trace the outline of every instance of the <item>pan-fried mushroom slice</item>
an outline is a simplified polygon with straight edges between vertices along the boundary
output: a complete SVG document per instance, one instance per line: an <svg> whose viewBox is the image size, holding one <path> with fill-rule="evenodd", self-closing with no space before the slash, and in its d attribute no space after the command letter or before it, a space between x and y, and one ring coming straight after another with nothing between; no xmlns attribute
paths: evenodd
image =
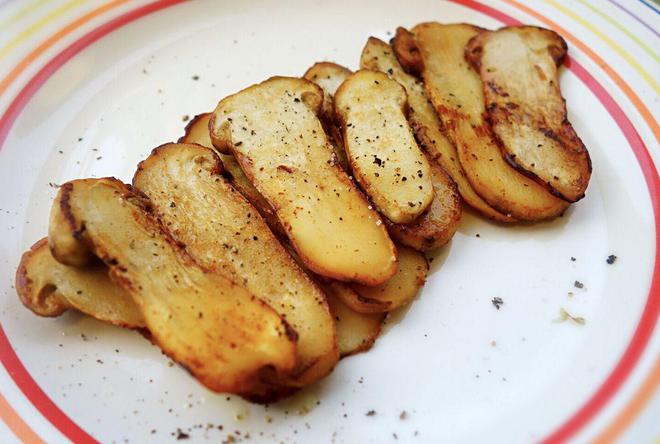
<svg viewBox="0 0 660 444"><path fill-rule="evenodd" d="M247 394L268 374L288 374L296 365L296 334L276 312L262 301L221 275L203 270L147 211L148 203L116 179L86 179L68 182L62 185L54 202L52 212L63 216L52 218L48 233L60 233L53 239L63 239L62 233L68 232L79 250L89 249L109 267L111 278L126 290L140 309L152 339L166 354L186 368L203 384L214 391Z"/></svg>
<svg viewBox="0 0 660 444"><path fill-rule="evenodd" d="M395 224L386 220L387 227L391 237L399 243L423 252L434 250L446 244L453 236L459 225L462 213L460 197L454 183L438 164L430 163L431 178L435 192L433 200L428 209L414 221L408 224Z"/></svg>
<svg viewBox="0 0 660 444"><path fill-rule="evenodd" d="M323 102L321 110L322 116L330 120L334 120L334 114L333 97L340 85L352 74L351 70L333 62L317 62L304 73L303 78L308 80L319 86L323 91Z"/></svg>
<svg viewBox="0 0 660 444"><path fill-rule="evenodd" d="M512 168L503 157L499 147L493 136L490 125L484 120L485 109L480 78L464 59L464 46L482 30L467 24L445 25L437 23L425 23L416 26L412 31L424 65L423 76L427 93L441 119L447 135L457 148L459 160L474 190L487 202L499 211L524 221L537 221L558 216L568 207L566 202L550 194L544 187Z"/></svg>
<svg viewBox="0 0 660 444"><path fill-rule="evenodd" d="M387 312L407 304L413 299L424 284L429 269L428 262L423 254L413 249L397 245L399 256L399 267L397 273L386 282L377 286L368 286L329 281L323 282L324 287L353 310L362 313L380 313Z"/></svg>
<svg viewBox="0 0 660 444"><path fill-rule="evenodd" d="M433 160L440 165L456 184L459 192L466 203L487 217L500 222L513 222L512 218L499 212L486 203L472 188L458 159L458 155L454 146L442 131L440 121L432 105L427 98L422 81L406 72L398 61L393 49L386 43L374 37L370 37L362 52L361 61L362 68L384 72L403 86L408 94L409 109L408 118L419 144ZM401 36L408 32L399 27L394 42L405 38ZM408 56L403 55L409 60L415 57L419 57L419 52ZM443 191L434 184L437 198ZM399 44L407 50L412 47L408 44Z"/></svg>
<svg viewBox="0 0 660 444"><path fill-rule="evenodd" d="M385 281L396 272L396 251L378 214L372 208L341 167L333 162L332 150L318 118L323 96L319 87L307 80L296 78L275 77L226 98L219 103L211 120L213 145L230 147L245 174L274 209L292 244L308 268L321 275L337 279L375 285Z"/></svg>
<svg viewBox="0 0 660 444"><path fill-rule="evenodd" d="M416 77L421 77L424 66L424 64L416 44L414 36L410 31L402 27L398 27L396 30L395 35L390 42L398 60L404 70L408 73Z"/></svg>
<svg viewBox="0 0 660 444"><path fill-rule="evenodd" d="M359 313L368 314L385 313L390 310L390 303L387 301L383 301L364 298L352 288L352 285L342 282L330 280L322 281L327 294L331 294L342 301L347 306L354 311Z"/></svg>
<svg viewBox="0 0 660 444"><path fill-rule="evenodd" d="M334 366L338 357L335 340L335 328L323 292L296 263L275 237L250 203L243 198L222 176L222 165L213 150L190 144L167 144L155 149L147 159L140 163L133 180L134 187L150 198L155 212L176 241L186 244L186 249L205 269L223 272L232 280L241 284L250 292L267 303L285 319L298 334L298 370L286 382L300 386L313 382L328 374Z"/></svg>
<svg viewBox="0 0 660 444"><path fill-rule="evenodd" d="M505 27L494 32L484 32L471 39L465 49L466 58L481 77L488 117L494 132L499 138L510 163L545 186L554 194L570 202L575 202L583 197L590 178L591 164L587 150L568 120L565 101L561 94L557 68L565 58L567 46L561 36L551 30L530 26Z"/></svg>
<svg viewBox="0 0 660 444"><path fill-rule="evenodd" d="M56 317L70 309L74 309L100 320L126 328L144 328L145 324L141 312L128 292L111 281L107 267L100 262L84 267L70 267L57 262L50 253L46 237L35 243L22 257L16 275L16 289L23 304L37 315L51 317Z"/></svg>
<svg viewBox="0 0 660 444"><path fill-rule="evenodd" d="M336 323L338 348L342 358L351 355L368 350L372 347L380 332L387 313L374 313L370 314L360 313L353 310L343 302L341 298L333 294L332 289L326 289L327 300Z"/></svg>
<svg viewBox="0 0 660 444"><path fill-rule="evenodd" d="M322 121L326 132L342 167L347 171L350 169L344 148L341 131L335 121L333 97L337 89L345 79L349 77L353 72L348 69L335 63L329 62L317 62L304 73L303 78L313 82L323 90L324 97L321 112Z"/></svg>
<svg viewBox="0 0 660 444"><path fill-rule="evenodd" d="M189 121L184 130L184 135L178 139L178 143L195 143L210 148L214 148L210 137L209 122L212 113L202 113L195 116Z"/></svg>
<svg viewBox="0 0 660 444"><path fill-rule="evenodd" d="M433 199L433 187L431 181L429 163L417 144L406 119L407 96L404 88L381 72L362 70L352 75L340 86L335 95L335 111L343 129L345 150L355 178L383 215L394 223L410 223L425 211Z"/></svg>
<svg viewBox="0 0 660 444"><path fill-rule="evenodd" d="M399 270L391 279L384 283L377 286L368 286L353 284L352 288L364 299L387 304L390 310L406 305L412 301L424 284L429 270L429 265L425 256L417 251L406 247L398 246L399 256Z"/></svg>
<svg viewBox="0 0 660 444"><path fill-rule="evenodd" d="M232 154L223 154L218 152L224 170L223 174L228 177L233 187L237 189L259 212L263 218L267 221L269 226L274 233L281 238L286 237L286 234L273 210L268 203L252 184L242 171L238 163ZM212 149L214 148L211 141L209 133L209 123L212 113L203 113L194 117L185 128L185 134L177 141L181 143L194 143Z"/></svg>

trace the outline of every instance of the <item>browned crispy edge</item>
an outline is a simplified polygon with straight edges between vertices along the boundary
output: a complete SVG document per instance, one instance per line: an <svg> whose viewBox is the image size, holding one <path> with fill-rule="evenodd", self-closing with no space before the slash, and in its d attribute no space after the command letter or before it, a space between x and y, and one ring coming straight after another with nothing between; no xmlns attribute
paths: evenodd
<svg viewBox="0 0 660 444"><path fill-rule="evenodd" d="M36 306L30 302L31 300L29 296L32 292L33 281L28 277L27 268L27 264L35 252L40 248L48 243L48 238L42 238L32 245L21 257L15 276L15 285L18 296L24 306L37 315L47 317L55 317L59 316L71 308L70 306L60 299L51 297L57 289L47 286L43 288L37 298L41 301L51 300L51 303L42 304Z"/></svg>
<svg viewBox="0 0 660 444"><path fill-rule="evenodd" d="M201 119L213 113L201 113L196 115L191 119L189 120L184 129L184 134L180 137L177 139L177 143L192 143L190 142L184 141L192 129L193 126Z"/></svg>
<svg viewBox="0 0 660 444"><path fill-rule="evenodd" d="M399 27L396 29L395 36L389 41L401 65L406 72L417 77L420 77L424 67L422 58L414 40L414 35L404 27Z"/></svg>

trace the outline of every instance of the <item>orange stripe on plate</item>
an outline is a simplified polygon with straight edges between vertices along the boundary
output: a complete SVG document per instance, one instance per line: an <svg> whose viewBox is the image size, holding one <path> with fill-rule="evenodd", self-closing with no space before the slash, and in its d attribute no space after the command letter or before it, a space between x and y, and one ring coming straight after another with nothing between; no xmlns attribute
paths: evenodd
<svg viewBox="0 0 660 444"><path fill-rule="evenodd" d="M592 442L595 444L607 444L615 442L641 412L660 387L660 358L658 358L653 368L632 398L610 425Z"/></svg>
<svg viewBox="0 0 660 444"><path fill-rule="evenodd" d="M652 115L649 110L625 81L599 56L573 35L563 28L554 22L528 7L521 4L515 0L501 0L504 2L522 11L544 23L552 29L570 41L604 70L608 75L624 93L633 104L652 131L657 140L660 140L660 126Z"/></svg>
<svg viewBox="0 0 660 444"><path fill-rule="evenodd" d="M41 55L61 39L86 23L98 16L106 12L127 2L129 0L113 0L89 12L70 23L45 40L25 57L15 65L13 69L0 81L0 95L2 95L13 81L33 62Z"/></svg>
<svg viewBox="0 0 660 444"><path fill-rule="evenodd" d="M27 423L24 422L3 396L0 393L0 418L23 444L43 444L44 442L30 427Z"/></svg>

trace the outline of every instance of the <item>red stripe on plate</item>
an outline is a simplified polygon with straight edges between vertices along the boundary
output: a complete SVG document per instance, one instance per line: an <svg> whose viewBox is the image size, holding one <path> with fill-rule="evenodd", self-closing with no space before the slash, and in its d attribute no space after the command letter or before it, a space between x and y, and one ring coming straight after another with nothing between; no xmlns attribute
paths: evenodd
<svg viewBox="0 0 660 444"><path fill-rule="evenodd" d="M87 433L68 417L48 396L39 386L24 366L13 349L1 325L0 327L0 359L10 376L23 393L42 415L46 418L61 432L68 438L75 443L98 443L95 439Z"/></svg>
<svg viewBox="0 0 660 444"><path fill-rule="evenodd" d="M0 120L0 149L1 149L15 120L33 96L50 77L69 60L93 43L115 30L153 12L181 3L187 0L159 0L123 14L93 30L76 41L57 55L32 77L11 103Z"/></svg>

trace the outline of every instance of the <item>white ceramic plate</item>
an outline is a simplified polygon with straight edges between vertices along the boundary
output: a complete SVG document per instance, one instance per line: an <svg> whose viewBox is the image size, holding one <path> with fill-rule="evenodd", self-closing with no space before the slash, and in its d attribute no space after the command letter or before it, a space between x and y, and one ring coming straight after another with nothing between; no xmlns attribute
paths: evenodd
<svg viewBox="0 0 660 444"><path fill-rule="evenodd" d="M647 329L656 322L658 294L649 294L655 263L656 231L650 191L626 132L625 116L612 116L607 94L576 60L561 75L561 85L568 102L570 120L590 151L594 173L586 197L556 221L527 227L500 227L467 212L453 241L435 254L427 285L411 307L394 314L372 351L341 361L329 378L281 404L265 407L209 392L136 333L110 327L72 312L57 319L40 319L22 307L10 285L21 253L46 233L49 205L56 191L52 186L73 178L114 176L129 182L135 167L157 145L180 137L185 117L213 109L219 98L273 75L300 76L314 61L331 60L355 69L361 49L370 34L387 40L396 26L432 20L467 22L495 29L501 22L467 6L436 1L421 1L412 6L389 0L370 7L359 2L291 3L194 1L156 10L112 31L64 61L25 97L25 107L16 113L0 152L1 252L2 326L9 342L3 345L3 359L16 366L11 350L53 405L36 406L47 419L58 418L61 433L78 442L91 436L104 442L174 441L179 428L193 440L219 442L230 435L265 442L525 442L545 439L565 426L601 390L626 351L641 320ZM631 368L650 368L658 343L650 334L633 344L644 359L633 359ZM558 321L561 308L585 319L585 325ZM59 432L44 430L42 437L63 440ZM490 301L499 296L505 302L498 311ZM610 253L618 258L612 266L605 261ZM32 414L22 406L25 418Z"/></svg>

